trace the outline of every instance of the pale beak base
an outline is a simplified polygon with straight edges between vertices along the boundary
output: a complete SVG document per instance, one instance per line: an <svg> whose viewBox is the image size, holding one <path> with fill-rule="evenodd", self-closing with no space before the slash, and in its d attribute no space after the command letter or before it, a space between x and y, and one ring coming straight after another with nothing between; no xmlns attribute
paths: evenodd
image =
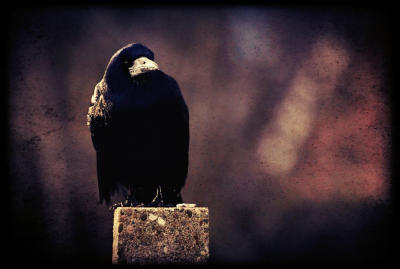
<svg viewBox="0 0 400 269"><path fill-rule="evenodd" d="M131 76L132 77L145 73L157 70L159 70L159 66L153 61L145 57L141 57L141 58L136 59L133 63L132 67L129 68L129 72Z"/></svg>

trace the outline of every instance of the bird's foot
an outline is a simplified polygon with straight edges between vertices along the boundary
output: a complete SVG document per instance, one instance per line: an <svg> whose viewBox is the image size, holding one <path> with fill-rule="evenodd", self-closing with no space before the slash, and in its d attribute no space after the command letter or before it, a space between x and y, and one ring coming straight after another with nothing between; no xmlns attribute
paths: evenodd
<svg viewBox="0 0 400 269"><path fill-rule="evenodd" d="M161 187L159 186L157 189L157 194L153 200L148 206L149 207L163 207L165 206L164 203L161 191Z"/></svg>
<svg viewBox="0 0 400 269"><path fill-rule="evenodd" d="M138 202L134 197L133 199L129 198L124 202L124 207L144 207L145 205L144 203L140 202Z"/></svg>
<svg viewBox="0 0 400 269"><path fill-rule="evenodd" d="M117 209L119 207L123 207L123 203L121 202L119 203L117 203L113 205L109 208L109 211L115 211L115 209Z"/></svg>
<svg viewBox="0 0 400 269"><path fill-rule="evenodd" d="M163 200L158 198L157 196L156 198L154 198L152 202L147 206L150 207L164 207L165 205L164 206L164 202Z"/></svg>
<svg viewBox="0 0 400 269"><path fill-rule="evenodd" d="M113 205L108 209L111 211L115 211L116 208L121 207L142 207L146 206L142 203L137 202L134 198L133 200L128 198L128 199L123 202L117 203Z"/></svg>

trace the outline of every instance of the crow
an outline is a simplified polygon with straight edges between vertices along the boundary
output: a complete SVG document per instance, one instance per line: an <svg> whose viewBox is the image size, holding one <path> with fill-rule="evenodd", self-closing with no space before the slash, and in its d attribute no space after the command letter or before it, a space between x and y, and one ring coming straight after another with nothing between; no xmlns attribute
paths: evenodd
<svg viewBox="0 0 400 269"><path fill-rule="evenodd" d="M189 111L176 80L164 73L154 61L154 54L150 49L140 43L132 43L117 51L112 57L101 80L95 87L90 103L87 119L87 124L90 130L93 145L96 152L98 185L101 204L105 200L108 206L111 197L121 184L130 191L125 201L112 205L110 211L118 207L134 207L141 206L160 207L164 206L171 207L182 202L181 190L184 186L188 172L189 136Z"/></svg>

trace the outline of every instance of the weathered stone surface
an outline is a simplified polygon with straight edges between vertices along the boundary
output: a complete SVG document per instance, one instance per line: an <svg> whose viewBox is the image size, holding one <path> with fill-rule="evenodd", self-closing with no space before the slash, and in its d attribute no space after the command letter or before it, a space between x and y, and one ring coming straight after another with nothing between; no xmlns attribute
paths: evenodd
<svg viewBox="0 0 400 269"><path fill-rule="evenodd" d="M113 255L112 260L113 264L135 264L139 265L156 264L206 264L209 257L209 219L208 208L201 207L181 208L174 207L172 208L116 208L114 215L113 244Z"/></svg>

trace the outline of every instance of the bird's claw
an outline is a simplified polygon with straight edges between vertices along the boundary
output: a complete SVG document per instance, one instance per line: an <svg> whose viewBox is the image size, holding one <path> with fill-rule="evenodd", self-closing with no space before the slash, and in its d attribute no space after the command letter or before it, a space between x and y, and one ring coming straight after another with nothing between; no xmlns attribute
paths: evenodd
<svg viewBox="0 0 400 269"><path fill-rule="evenodd" d="M123 207L123 203L121 202L119 203L117 203L113 205L109 208L109 211L115 211L115 209L119 207Z"/></svg>
<svg viewBox="0 0 400 269"><path fill-rule="evenodd" d="M161 187L160 185L157 189L157 194L153 200L148 206L151 207L164 207L165 205L163 199L162 193L161 191Z"/></svg>
<svg viewBox="0 0 400 269"><path fill-rule="evenodd" d="M146 205L143 203L136 200L133 194L132 194L123 202L117 203L110 207L109 209L110 211L114 211L119 207L146 207ZM160 185L157 189L157 193L153 200L147 206L148 207L175 207L176 205L169 203L165 203L163 199L162 190L161 192L161 187Z"/></svg>
<svg viewBox="0 0 400 269"><path fill-rule="evenodd" d="M146 206L142 203L136 202L136 203L132 201L129 199L128 199L124 202L117 203L113 205L109 208L109 211L114 211L119 207L144 207Z"/></svg>
<svg viewBox="0 0 400 269"><path fill-rule="evenodd" d="M159 200L154 200L147 206L150 207L164 207L164 203L162 199L161 201Z"/></svg>

